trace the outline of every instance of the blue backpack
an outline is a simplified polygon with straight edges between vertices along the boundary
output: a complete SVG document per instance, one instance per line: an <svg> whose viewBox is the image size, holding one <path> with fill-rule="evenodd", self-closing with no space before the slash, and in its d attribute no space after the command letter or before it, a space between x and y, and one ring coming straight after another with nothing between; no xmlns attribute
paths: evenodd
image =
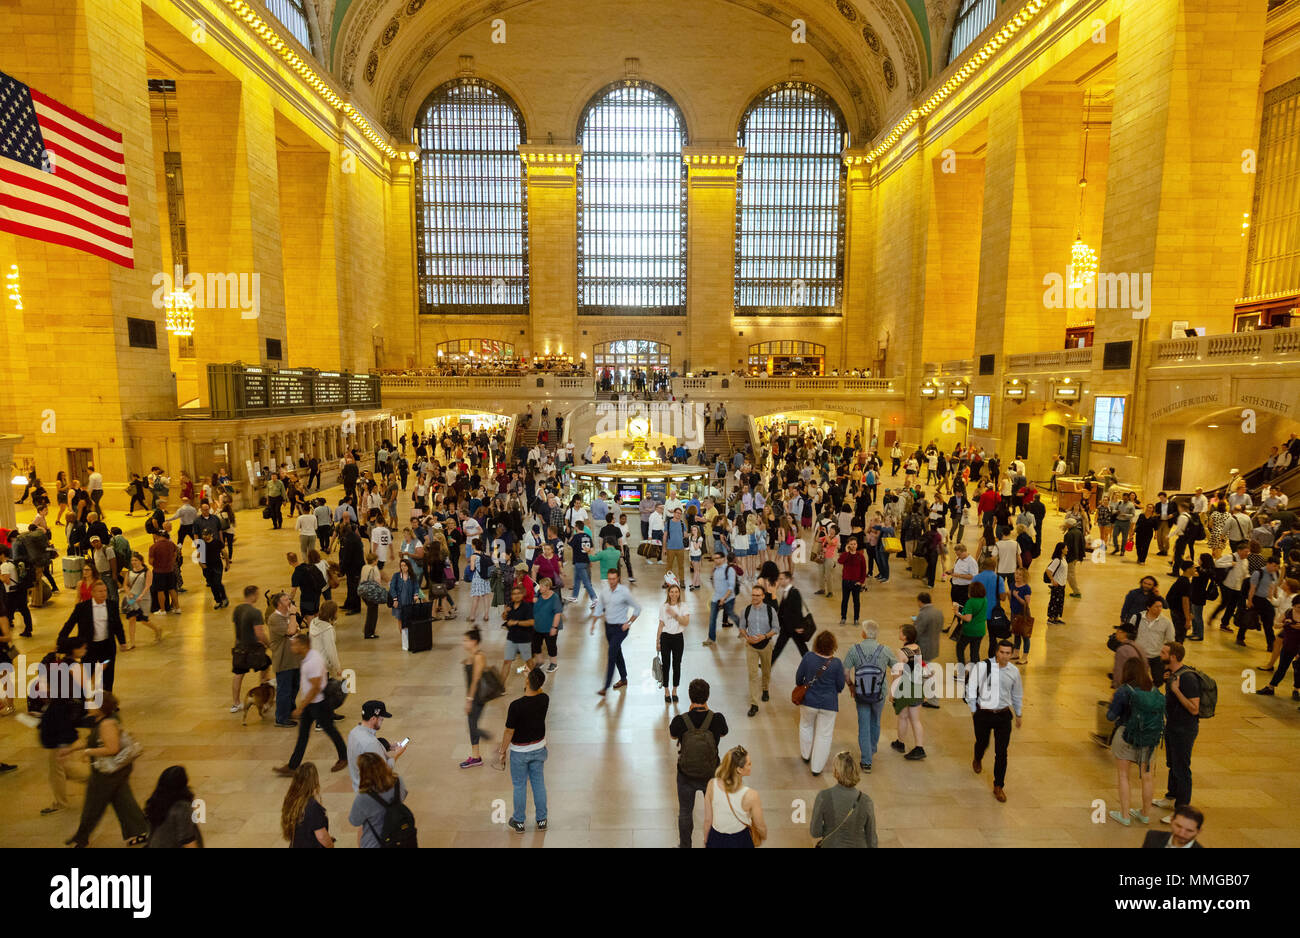
<svg viewBox="0 0 1300 938"><path fill-rule="evenodd" d="M855 700L864 703L877 703L883 700L886 674L884 669L878 664L878 656L883 650L883 646L877 645L863 665L855 666L853 692Z"/></svg>

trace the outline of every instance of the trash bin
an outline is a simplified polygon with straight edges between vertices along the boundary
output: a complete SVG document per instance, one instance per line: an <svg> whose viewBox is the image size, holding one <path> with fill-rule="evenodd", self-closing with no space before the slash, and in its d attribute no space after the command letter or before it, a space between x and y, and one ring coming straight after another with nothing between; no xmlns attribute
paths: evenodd
<svg viewBox="0 0 1300 938"><path fill-rule="evenodd" d="M64 588L75 590L81 578L81 572L85 562L83 558L66 556L62 557L63 580Z"/></svg>

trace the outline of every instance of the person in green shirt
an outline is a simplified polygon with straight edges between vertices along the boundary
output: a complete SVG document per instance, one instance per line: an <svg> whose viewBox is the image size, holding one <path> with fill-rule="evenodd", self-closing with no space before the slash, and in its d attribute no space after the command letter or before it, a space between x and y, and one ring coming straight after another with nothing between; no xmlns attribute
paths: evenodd
<svg viewBox="0 0 1300 938"><path fill-rule="evenodd" d="M616 570L622 558L622 553L613 540L608 538L603 541L603 548L599 551L587 555L599 563L601 580L605 579L611 570Z"/></svg>
<svg viewBox="0 0 1300 938"><path fill-rule="evenodd" d="M529 667L540 667L542 663L542 652L544 647L550 659L546 669L549 674L558 669L558 653L557 644L558 632L563 624L562 602L560 594L554 591L550 578L542 576L537 584L537 591L533 607L534 618L533 622L534 632L531 642L532 657L529 662Z"/></svg>
<svg viewBox="0 0 1300 938"><path fill-rule="evenodd" d="M965 651L968 647L971 651L970 663L974 664L980 660L980 647L986 631L987 594L983 583L973 582L970 587L969 597L964 605L953 604L955 616L962 621L961 633L957 641L957 656L960 663L966 664Z"/></svg>
<svg viewBox="0 0 1300 938"><path fill-rule="evenodd" d="M267 516L272 522L273 530L279 530L282 525L282 508L285 492L285 486L278 476L273 474L266 485L267 507Z"/></svg>

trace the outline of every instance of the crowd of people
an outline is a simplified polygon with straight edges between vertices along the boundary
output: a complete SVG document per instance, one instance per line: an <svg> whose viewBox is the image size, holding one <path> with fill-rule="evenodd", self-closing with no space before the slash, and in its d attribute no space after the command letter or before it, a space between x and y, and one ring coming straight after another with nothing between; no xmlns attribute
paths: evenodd
<svg viewBox="0 0 1300 938"><path fill-rule="evenodd" d="M304 483L287 466L268 477L262 518L279 531L287 508L299 548L286 554L289 590L269 592L247 584L233 610L231 713L274 709L274 724L298 729L292 753L274 772L289 779L281 831L293 846L333 846L308 750L315 725L336 750L331 772L349 771L357 799L349 816L361 846L412 846L416 827L396 765L406 746L376 735L388 713L382 701L368 701L346 741L336 728L343 675L336 636L341 617L364 614L364 638L379 639L379 610L386 607L405 650L436 620L467 618L462 641L469 751L460 768L509 764L515 793L510 828L523 832L530 789L536 828L546 830L546 681L560 666L563 627L583 619L606 636L603 697L629 684L622 645L641 617L652 619L665 703L676 703L684 683L689 703L666 727L677 746L680 846L690 846L696 792L701 793L708 846L756 846L768 834L750 752L720 745L737 728L708 706L710 685L691 675L686 634L701 634L683 595L710 588L706 648L731 628L745 651L750 719L771 702L772 665L790 642L800 654L791 700L800 708L796 747L815 778L830 764L836 785L818 795L809 830L825 846L875 846L874 805L857 787L877 755L886 705L896 714L893 749L909 762L926 759L923 712L944 697L940 646L945 634L956 642L955 694L972 712L973 772L993 745L992 795L1005 802L1011 734L1023 721L1023 683L1034 625L1034 583L1045 583L1047 623L1062 626L1066 596L1081 597L1082 564L1108 554L1170 557L1168 590L1151 574L1125 597L1105 660L1112 662L1107 743L1117 762L1120 824L1147 823L1146 803L1173 809L1164 819L1186 846L1202 822L1191 802L1191 756L1199 720L1213 716L1214 684L1186 662L1186 642L1204 641L1204 622L1236 623L1238 644L1262 630L1273 678L1257 693L1271 696L1292 667L1294 699L1300 699L1300 629L1291 603L1300 588L1300 524L1280 494L1265 488L1257 505L1242 485L1219 500L1158 497L1144 506L1133 493L1097 487L1067 512L1062 539L1043 556L1044 505L1022 462L974 447L878 448L855 433L763 434L757 453L746 447L718 459L709 484L631 505L602 491L591 503L563 495L563 466L532 450L509 451L505 432L449 430L383 444L371 458L353 450L339 462L337 504L321 499L319 462ZM144 843L165 827L168 845L202 845L173 809L189 786L182 766L169 767L142 815L129 789L131 761L139 747L125 730L113 688L118 652L133 649L137 624L164 636L151 617L179 613L187 540L217 610L231 605L222 580L234 557L236 514L220 474L197 490L183 473L179 505L169 510L170 482L159 468L146 483L148 556L100 519L101 478L71 484L54 523L36 482L37 520L0 542L1 647L34 635L28 593L52 581L52 525L65 527L66 556L82 559L77 603L59 631L48 664L82 665L72 698L35 694L41 743L50 753L51 814L70 808L66 782L80 756L92 756L81 823L69 843L83 846L110 803L128 843ZM915 619L889 630L861 612L863 591L905 571L917 580ZM841 631L817 625L795 583L796 565L811 564L818 595L839 598ZM509 693L515 671L524 675L494 754L483 757L485 707ZM843 690L850 690L858 728L858 752L830 752ZM661 566L665 600L650 609L632 595L634 542L641 572ZM1170 772L1165 797L1152 801L1152 757L1163 740ZM498 667L484 632L495 621L506 631ZM1132 806L1129 763L1139 765L1143 800ZM88 723L76 710L92 692L103 699Z"/></svg>

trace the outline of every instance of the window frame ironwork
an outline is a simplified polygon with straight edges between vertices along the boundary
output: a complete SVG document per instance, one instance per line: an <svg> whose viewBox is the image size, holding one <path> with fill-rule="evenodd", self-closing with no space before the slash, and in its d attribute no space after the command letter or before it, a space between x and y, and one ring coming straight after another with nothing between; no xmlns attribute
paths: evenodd
<svg viewBox="0 0 1300 938"><path fill-rule="evenodd" d="M528 141L525 117L510 95L493 83L477 77L463 76L437 86L418 108L411 139L422 148L415 162L415 251L418 312L422 315L527 316L530 310L530 292L527 172L517 148ZM463 133L468 129L486 135L475 141L479 148L425 148L425 135L438 132L429 119L435 107L446 104L453 89L476 88L495 97L494 111L500 105L514 118L519 137L505 147L500 138L507 126L491 127L467 116L485 109L482 101L465 105L465 124L453 130ZM498 183L514 181L493 168L509 166L512 159L518 175L518 227L513 226L514 204L491 192ZM470 154L475 175L434 172L425 165L455 154ZM450 251L433 251L437 212L448 211L454 218L442 227L457 242ZM478 264L486 268L484 273L434 273L439 261L450 267ZM452 280L460 281L459 289L470 296L458 301L439 302ZM475 215L492 227L457 225L454 215L463 212ZM514 290L517 303L493 296L496 279L503 280L507 294ZM506 249L506 241L518 237L518 253ZM466 194L480 198L465 201Z"/></svg>
<svg viewBox="0 0 1300 938"><path fill-rule="evenodd" d="M955 59L969 48L983 31L989 27L998 17L998 0L965 0L956 15L950 41L947 64L951 64Z"/></svg>
<svg viewBox="0 0 1300 938"><path fill-rule="evenodd" d="M689 144L689 133L683 113L671 95L657 85L638 79L626 79L606 85L590 99L579 117L575 137L583 151L577 167L577 315L582 316L685 316L687 284L687 169L681 150ZM606 184L594 171L603 161L628 161L626 155L602 151L587 142L587 126L590 115L618 91L632 88L648 91L674 115L679 133L675 142L659 139L670 146L652 151L642 145L638 162L647 163L645 154L654 153L656 163L673 166L677 175L674 183L666 173L650 182L654 187L677 185L673 209L665 202L658 207L665 212L677 212L677 256L643 254L639 255L588 252L588 239L614 242L613 229L592 226L599 212L611 214L629 203L618 198L618 193L631 191L616 179ZM652 291L675 292L677 302L634 304L611 302L617 290L630 288L648 300L655 298ZM639 262L656 271L653 275L619 275L614 271ZM614 197L597 200L592 197L602 187ZM612 272L596 274L594 270L607 268ZM661 232L664 243L673 236Z"/></svg>
<svg viewBox="0 0 1300 938"><path fill-rule="evenodd" d="M742 115L737 131L737 143L745 149L745 157L737 170L735 221L735 261L733 301L736 316L785 316L808 317L841 316L843 309L846 230L847 171L841 156L847 128L843 113L831 95L812 83L787 80L767 87L755 97ZM803 266L825 264L828 257L807 252L796 256L789 251L794 234L746 231L746 174L750 174L750 188L766 184L754 179L755 167L774 156L753 150L746 142L747 125L752 115L776 96L791 91L810 95L835 118L837 147L833 153L799 153L791 151L774 155L788 168L792 160L807 156L834 161L836 167L834 257L834 276L757 277L744 275L746 264L757 264L771 270L777 258ZM774 207L785 212L808 211L805 195L813 194L812 211L821 212L822 181L782 172L776 177L790 184L791 197L782 198ZM793 297L793 283L814 281L808 290L830 291L832 303L816 305L777 302L782 294ZM749 256L745 250L757 241L767 253ZM749 299L768 299L767 303L742 302ZM750 211L759 211L773 204L761 208L750 205ZM759 297L751 294L755 291L763 291Z"/></svg>
<svg viewBox="0 0 1300 938"><path fill-rule="evenodd" d="M315 53L311 39L311 32L305 6L302 0L261 0L269 13L282 25L310 52Z"/></svg>
<svg viewBox="0 0 1300 938"><path fill-rule="evenodd" d="M1300 190L1300 79L1293 79L1267 92L1264 97L1256 162L1255 184L1247 234L1247 262L1242 296L1251 297L1290 293L1300 289L1300 244L1296 236L1300 211L1297 206Z"/></svg>

